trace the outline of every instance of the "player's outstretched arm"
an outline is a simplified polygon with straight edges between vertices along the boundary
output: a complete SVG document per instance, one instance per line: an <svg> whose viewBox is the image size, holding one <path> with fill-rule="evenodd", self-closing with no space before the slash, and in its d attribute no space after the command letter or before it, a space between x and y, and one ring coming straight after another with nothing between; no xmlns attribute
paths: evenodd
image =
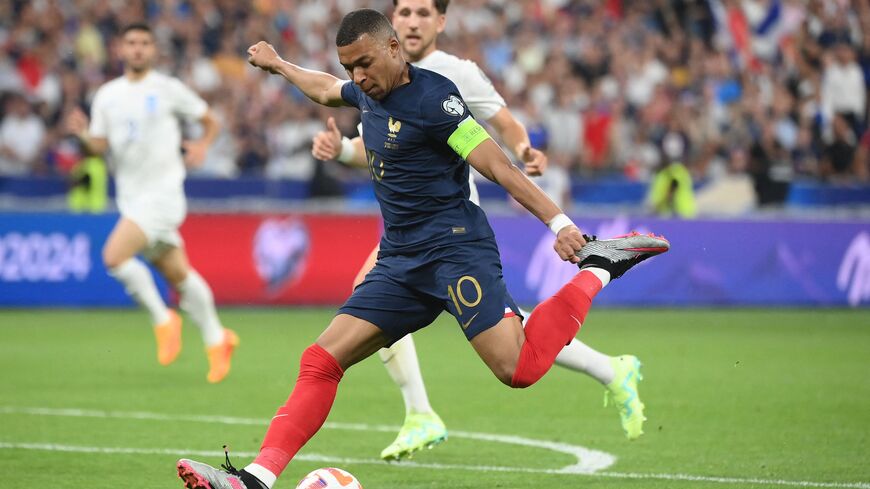
<svg viewBox="0 0 870 489"><path fill-rule="evenodd" d="M317 160L336 160L347 165L357 167L366 167L368 163L366 159L364 145L361 137L357 137L350 139L342 136L337 126L333 117L329 117L327 121L327 129L318 133L313 139L312 154Z"/></svg>
<svg viewBox="0 0 870 489"><path fill-rule="evenodd" d="M248 49L248 62L254 66L274 74L279 74L297 87L311 100L325 106L338 106L347 105L341 97L341 87L346 81L327 73L302 68L280 58L272 45L264 41L260 41Z"/></svg>
<svg viewBox="0 0 870 489"><path fill-rule="evenodd" d="M554 248L562 259L574 263L580 262L575 255L586 243L579 230L553 201L518 168L511 162L499 146L492 139L488 138L480 143L466 156L466 160L485 177L505 188L511 196L556 233L557 237Z"/></svg>
<svg viewBox="0 0 870 489"><path fill-rule="evenodd" d="M532 147L525 126L513 116L509 109L503 107L490 118L487 121L499 134L504 142L511 148L518 159L523 162L526 174L533 176L541 176L548 166L548 159L545 153Z"/></svg>

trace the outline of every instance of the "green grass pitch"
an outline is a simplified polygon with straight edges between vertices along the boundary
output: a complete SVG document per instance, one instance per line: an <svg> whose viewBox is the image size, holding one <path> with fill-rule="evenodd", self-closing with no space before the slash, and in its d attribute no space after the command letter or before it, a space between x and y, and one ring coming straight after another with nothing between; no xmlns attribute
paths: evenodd
<svg viewBox="0 0 870 489"><path fill-rule="evenodd" d="M557 488L870 487L870 310L593 310L579 334L580 339L609 354L634 353L644 362L641 394L647 406L646 434L634 443L624 440L615 410L602 407L603 388L587 377L556 367L537 385L522 392L503 387L477 358L452 319L445 315L415 338L432 404L455 434L443 445L416 455L412 464L377 463L377 453L393 439L394 431L380 427L402 423L402 398L375 357L348 370L327 425L302 451L303 458L291 463L276 489L291 489L306 472L321 466L340 466L354 473L366 488ZM185 325L184 350L176 364L162 368L156 363L153 342L144 312L129 310L70 311L0 310L0 486L47 488L181 488L173 469L179 453L212 452L195 458L218 465L222 444L229 444L236 466L243 467L260 444L267 421L289 393L297 371L299 355L331 319L330 310L284 309L223 309L222 321L237 330L242 340L229 378L220 385L207 385L204 352L195 326ZM594 474L552 473L577 462L576 457L550 448L469 437L474 432L585 447L615 456L615 464Z"/></svg>

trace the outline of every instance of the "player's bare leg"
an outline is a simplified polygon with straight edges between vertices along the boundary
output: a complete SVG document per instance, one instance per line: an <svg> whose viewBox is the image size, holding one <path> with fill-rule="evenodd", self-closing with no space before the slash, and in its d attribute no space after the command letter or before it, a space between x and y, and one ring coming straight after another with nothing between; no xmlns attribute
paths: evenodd
<svg viewBox="0 0 870 489"><path fill-rule="evenodd" d="M506 385L517 388L527 387L538 381L551 367L566 344L571 342L581 326L595 296L603 286L597 274L589 270L583 270L553 296L538 305L523 325L519 317L512 315L504 318L495 325L472 338L471 345L497 378Z"/></svg>
<svg viewBox="0 0 870 489"><path fill-rule="evenodd" d="M152 274L145 264L135 257L148 245L148 240L143 230L132 220L122 217L115 226L103 248L103 258L104 264L109 273L124 285L126 292L150 313L158 348L158 362L163 365L168 365L176 359L181 349L181 318L166 306L154 282Z"/></svg>
<svg viewBox="0 0 870 489"><path fill-rule="evenodd" d="M380 249L378 244L369 255L363 265L358 272L353 282L353 288L354 288L364 281L365 277L374 267L377 261L378 253Z"/></svg>
<svg viewBox="0 0 870 489"><path fill-rule="evenodd" d="M571 342L562 349L556 357L555 364L563 368L584 374L600 382L605 388L605 407L609 404L618 408L621 424L627 438L634 439L642 434L642 426L645 419L643 415L643 404L640 400L637 385L642 378L640 371L641 364L639 359L633 355L609 356L596 350L575 337ZM634 406L631 412L623 407L624 401L631 399ZM603 285L610 281L604 276ZM530 313L522 311L527 319Z"/></svg>
<svg viewBox="0 0 870 489"><path fill-rule="evenodd" d="M651 257L668 251L670 244L661 236L632 234L606 240L585 236L587 243L578 253L580 272L555 294L537 306L523 326L517 317L506 317L493 327L472 339L471 344L500 381L513 387L526 387L536 382L547 372L564 346L571 342L585 319L594 298L612 279L618 278L639 263ZM633 399L626 399L623 406L631 412Z"/></svg>
<svg viewBox="0 0 870 489"><path fill-rule="evenodd" d="M543 303L530 315L525 330L517 317L505 317L496 325L482 332L470 341L479 355L500 381L512 387L525 387L531 385L546 373L559 355L564 355L567 348L563 346L568 334L576 334L595 295L609 280L609 274L604 270L596 268L583 270L557 294ZM637 383L639 376L639 362L634 356L620 356L612 359L590 349L592 353L583 351L584 357L590 354L603 356L609 364L612 360L613 379L606 384L608 397L618 408L623 427L629 440L642 435L643 405L638 398ZM570 339L575 348L589 348L574 339Z"/></svg>
<svg viewBox="0 0 870 489"><path fill-rule="evenodd" d="M518 316L504 317L499 323L475 336L470 342L472 346L484 362L498 379L506 385L511 386L525 339L524 328Z"/></svg>
<svg viewBox="0 0 870 489"><path fill-rule="evenodd" d="M381 452L381 457L388 460L399 460L424 447L431 447L447 438L446 428L440 418L431 408L420 371L412 336L408 335L390 347L380 350L379 354L392 379L401 389L406 408L406 417L403 426L395 440ZM574 338L556 355L555 364L568 369L586 374L605 385L605 400L618 408L623 429L629 439L637 438L642 433L643 415L643 405L638 396L637 384L640 379L640 361L632 355L624 355L613 357L603 354ZM378 248L374 249L355 278L354 287L363 281L366 275L376 264ZM609 273L599 271L597 275L604 288L609 281ZM628 410L623 406L628 399L634 408ZM495 367L501 371L502 378L506 373L503 368Z"/></svg>
<svg viewBox="0 0 870 489"><path fill-rule="evenodd" d="M155 266L179 294L181 308L187 312L200 329L205 347L209 364L208 381L212 383L220 382L230 371L232 355L240 340L234 331L223 327L218 317L211 289L202 277L190 265L184 249L180 247L172 247L152 261Z"/></svg>
<svg viewBox="0 0 870 489"><path fill-rule="evenodd" d="M400 388L406 409L404 422L394 441L381 451L381 458L388 460L398 460L410 456L416 451L426 448L431 448L447 439L447 430L442 420L431 407L422 377L414 343L411 335L407 335L389 347L380 349L378 354L392 380ZM361 283L376 264L379 247L375 247L358 273L353 284L354 288Z"/></svg>
<svg viewBox="0 0 870 489"><path fill-rule="evenodd" d="M553 365L557 356L565 346L573 340L591 306L592 300L602 287L601 282L593 271L583 270L551 297L539 304L528 317L524 325L517 316L510 314L491 327L472 338L471 344L481 358L500 381L509 386L517 388L527 387L538 381Z"/></svg>
<svg viewBox="0 0 870 489"><path fill-rule="evenodd" d="M185 459L179 460L177 467L179 475L190 489L202 487L236 489L254 489L271 488L299 449L318 431L326 419L334 401L339 383L346 369L373 354L390 341L378 327L368 321L345 314L338 314L313 345L304 351L301 358L299 375L289 398L272 419L264 439L259 455L242 471L231 470L221 471L204 464Z"/></svg>

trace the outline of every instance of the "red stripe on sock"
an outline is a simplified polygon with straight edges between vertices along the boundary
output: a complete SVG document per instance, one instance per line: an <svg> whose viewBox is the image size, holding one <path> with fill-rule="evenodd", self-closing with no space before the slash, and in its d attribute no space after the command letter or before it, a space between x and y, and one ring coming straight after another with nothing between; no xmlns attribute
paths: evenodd
<svg viewBox="0 0 870 489"><path fill-rule="evenodd" d="M335 398L338 384L343 375L343 371L336 359L319 345L313 344L303 352L300 362L300 370L296 384L285 405L279 408L268 429L259 454L253 462L264 467L278 477L301 447L320 429L327 417Z"/></svg>
<svg viewBox="0 0 870 489"><path fill-rule="evenodd" d="M552 297L539 304L532 312L525 326L525 338L511 384L514 388L525 388L537 382L551 367L561 349L575 337L591 306L592 300L602 287L601 281L592 273L584 270L579 273Z"/></svg>

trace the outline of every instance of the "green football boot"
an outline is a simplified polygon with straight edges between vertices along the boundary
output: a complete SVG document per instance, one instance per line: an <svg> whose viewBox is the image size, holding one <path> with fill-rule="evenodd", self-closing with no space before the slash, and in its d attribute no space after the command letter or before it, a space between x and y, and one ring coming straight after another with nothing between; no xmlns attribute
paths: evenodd
<svg viewBox="0 0 870 489"><path fill-rule="evenodd" d="M446 426L435 412L429 413L407 413L404 423L395 440L381 452L381 458L388 461L396 461L406 458L411 458L413 453L424 448L431 448L447 439L447 433Z"/></svg>
<svg viewBox="0 0 870 489"><path fill-rule="evenodd" d="M623 429L628 439L633 440L643 434L642 426L646 419L644 415L644 405L640 399L637 384L643 378L640 372L641 362L633 355L623 355L611 358L611 365L615 374L612 382L606 385L604 405L613 404L618 410Z"/></svg>

